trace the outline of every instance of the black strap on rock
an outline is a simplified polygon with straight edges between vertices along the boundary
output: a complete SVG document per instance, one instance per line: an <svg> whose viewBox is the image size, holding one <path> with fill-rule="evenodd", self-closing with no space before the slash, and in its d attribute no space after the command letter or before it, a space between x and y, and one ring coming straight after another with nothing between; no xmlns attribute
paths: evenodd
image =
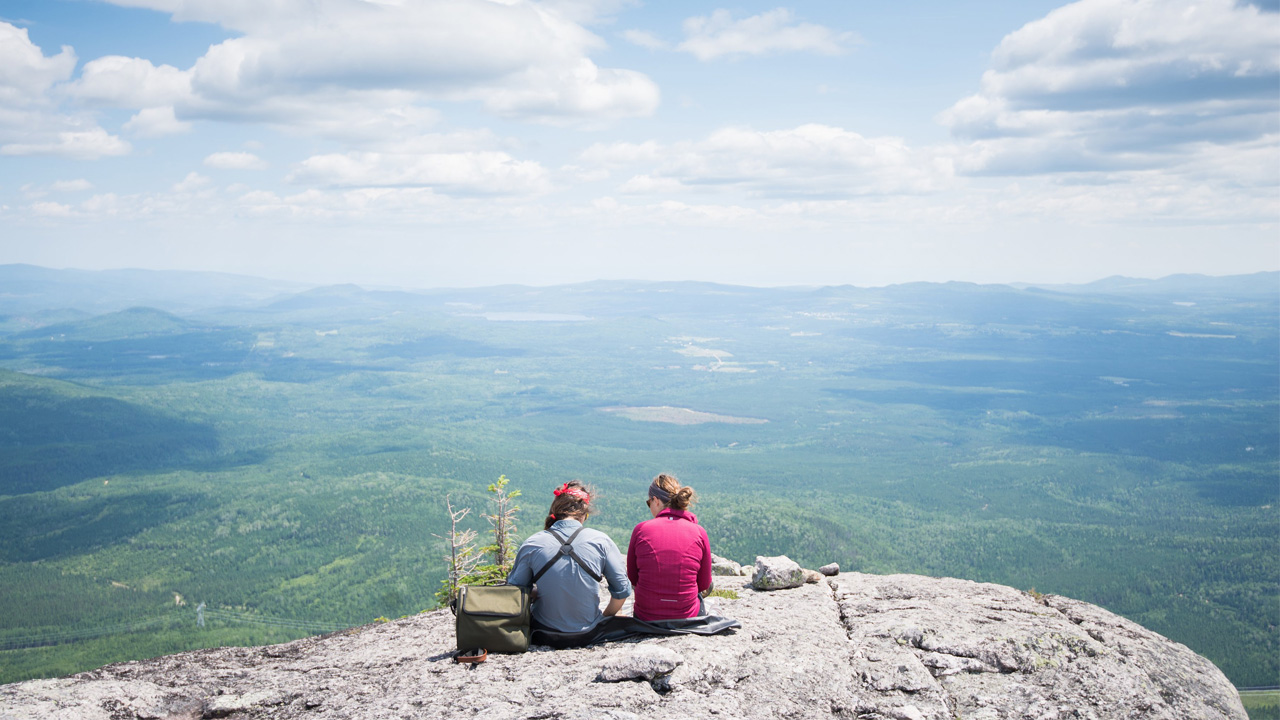
<svg viewBox="0 0 1280 720"><path fill-rule="evenodd" d="M570 557L598 583L604 578L589 566L574 550L572 544L577 535L586 527L579 527L566 539L554 530L546 530L562 543L557 555L534 574L530 584L535 584L550 567L566 555Z"/></svg>

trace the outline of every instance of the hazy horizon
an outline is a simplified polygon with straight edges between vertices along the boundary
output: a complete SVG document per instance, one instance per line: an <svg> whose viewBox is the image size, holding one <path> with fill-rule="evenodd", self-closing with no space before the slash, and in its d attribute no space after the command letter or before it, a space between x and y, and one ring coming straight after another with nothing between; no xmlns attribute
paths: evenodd
<svg viewBox="0 0 1280 720"><path fill-rule="evenodd" d="M119 272L190 273L209 274L304 286L314 289L352 285L364 290L425 291L464 289L482 289L503 286L546 288L597 283L629 283L652 284L675 283L698 283L757 289L817 289L841 287L853 287L861 289L873 289L920 283L944 284L961 283L980 285L1043 287L1063 286L1080 287L1115 279L1131 280L1141 282L1156 282L1176 277L1201 277L1211 279L1221 279L1280 273L1274 270L1214 275L1203 273L1175 273L1158 277L1141 277L1121 275L1112 275L1074 283L1059 283L1024 280L1005 282L974 283L964 280L909 281L877 285L849 283L831 284L800 284L778 285L732 283L692 278L684 279L656 279L633 277L602 277L563 283L498 283L486 285L396 285L340 280L333 282L310 281L241 273L183 268L162 269L135 267L120 267L93 269L78 267L53 267L23 263L4 263L0 268L23 266L53 271L104 273Z"/></svg>

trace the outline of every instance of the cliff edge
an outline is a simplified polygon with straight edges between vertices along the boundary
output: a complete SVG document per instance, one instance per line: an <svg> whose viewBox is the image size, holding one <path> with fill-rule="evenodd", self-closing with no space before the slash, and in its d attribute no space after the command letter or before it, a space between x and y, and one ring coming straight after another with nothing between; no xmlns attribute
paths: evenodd
<svg viewBox="0 0 1280 720"><path fill-rule="evenodd" d="M70 677L0 685L0 719L138 720L225 718L331 719L454 718L565 720L656 718L838 718L869 720L1065 720L1069 718L1147 720L1247 719L1234 688L1214 665L1185 647L1093 605L1057 596L1034 596L1005 586L916 576L845 573L790 590L753 591L742 577L718 577L718 587L736 589L739 599L715 598L719 614L739 618L743 627L733 635L661 637L563 652L536 647L524 655L494 656L476 667L453 664L453 617L444 610L275 646L212 649L112 665Z"/></svg>

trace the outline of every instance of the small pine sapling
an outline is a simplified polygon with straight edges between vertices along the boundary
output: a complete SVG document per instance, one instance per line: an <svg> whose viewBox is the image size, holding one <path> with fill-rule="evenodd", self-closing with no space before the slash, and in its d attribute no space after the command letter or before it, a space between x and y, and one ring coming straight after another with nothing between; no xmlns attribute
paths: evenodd
<svg viewBox="0 0 1280 720"><path fill-rule="evenodd" d="M521 509L512 502L522 494L519 490L505 491L509 481L504 475L500 475L499 479L487 487L495 508L493 514L484 516L491 525L494 543L484 549L491 553L495 564L500 569L504 576L511 571L517 549L514 541L516 530L515 515Z"/></svg>
<svg viewBox="0 0 1280 720"><path fill-rule="evenodd" d="M490 524L493 542L476 550L472 544L476 536L474 531L465 531L471 533L458 548L467 547L470 554L465 555L466 562L459 561L455 566L459 572L456 582L451 587L451 600L462 585L489 585L504 584L513 566L517 549L514 538L517 531L515 520L516 513L521 509L512 502L521 494L519 490L506 491L510 480L501 474L498 480L488 486L489 500L493 508L492 514L481 514ZM460 539L462 535L456 533L456 525L470 509L458 512L454 521L455 531L451 534ZM491 563L479 564L486 554ZM436 597L441 598L445 588ZM443 600L444 605L450 600Z"/></svg>
<svg viewBox="0 0 1280 720"><path fill-rule="evenodd" d="M517 530L515 521L516 513L521 509L512 502L522 494L519 490L506 491L509 480L504 475L500 475L499 479L487 487L494 512L482 515L490 523L493 542L480 549L491 557L492 564L479 567L479 572L488 574L491 578L491 584L504 582L513 566L517 549L514 538Z"/></svg>
<svg viewBox="0 0 1280 720"><path fill-rule="evenodd" d="M456 510L452 507L450 497L446 494L446 505L451 521L451 528L446 536L433 535L444 540L448 547L448 554L444 555L447 565L447 574L440 589L435 595L438 607L446 607L456 599L460 587L466 579L474 574L483 556L475 544L477 533L474 529L459 530L459 524L470 512L470 507Z"/></svg>

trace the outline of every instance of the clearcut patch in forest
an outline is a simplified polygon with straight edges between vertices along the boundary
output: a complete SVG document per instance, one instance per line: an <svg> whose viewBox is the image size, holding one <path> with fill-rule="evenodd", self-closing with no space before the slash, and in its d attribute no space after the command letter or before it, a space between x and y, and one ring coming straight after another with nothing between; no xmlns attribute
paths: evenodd
<svg viewBox="0 0 1280 720"><path fill-rule="evenodd" d="M688 408L664 406L634 407L615 406L599 408L601 412L613 414L633 420L645 422L656 422L680 425L695 425L707 423L744 424L764 424L770 422L766 419L734 416L699 411Z"/></svg>

